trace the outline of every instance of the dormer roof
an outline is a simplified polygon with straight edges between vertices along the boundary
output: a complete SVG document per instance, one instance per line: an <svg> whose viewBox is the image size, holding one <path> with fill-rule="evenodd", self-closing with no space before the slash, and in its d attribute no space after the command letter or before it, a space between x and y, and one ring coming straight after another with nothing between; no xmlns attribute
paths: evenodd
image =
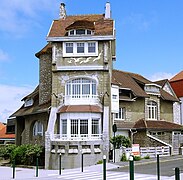
<svg viewBox="0 0 183 180"><path fill-rule="evenodd" d="M65 36L67 31L72 28L79 28L83 27L88 28L93 28L90 30L95 30L94 35L95 36L101 36L114 35L114 31L113 29L114 23L112 19L105 19L103 14L92 14L90 15L82 15L66 16L66 18L64 19L54 20L50 28L50 30L47 37L61 37Z"/></svg>

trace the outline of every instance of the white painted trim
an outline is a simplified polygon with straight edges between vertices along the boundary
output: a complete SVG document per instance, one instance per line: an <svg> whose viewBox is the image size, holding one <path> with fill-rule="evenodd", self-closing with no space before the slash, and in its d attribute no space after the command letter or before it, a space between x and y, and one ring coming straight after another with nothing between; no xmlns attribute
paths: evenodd
<svg viewBox="0 0 183 180"><path fill-rule="evenodd" d="M153 139L161 143L170 147L171 147L173 146L155 137L148 134L147 135L148 137Z"/></svg>
<svg viewBox="0 0 183 180"><path fill-rule="evenodd" d="M52 21L51 25L48 32L47 37L49 36L51 29L53 25L53 22L55 21Z"/></svg>
<svg viewBox="0 0 183 180"><path fill-rule="evenodd" d="M103 66L59 66L58 65L57 70L63 70L61 71L65 70L67 71L70 70L107 70L108 68L107 66L107 68Z"/></svg>
<svg viewBox="0 0 183 180"><path fill-rule="evenodd" d="M108 35L110 36L78 36L80 37L76 36L78 37L69 36L55 37L48 37L48 35L46 39L49 43L50 40L51 42L56 41L70 42L73 41L91 41L106 40L113 40L117 39L112 35Z"/></svg>

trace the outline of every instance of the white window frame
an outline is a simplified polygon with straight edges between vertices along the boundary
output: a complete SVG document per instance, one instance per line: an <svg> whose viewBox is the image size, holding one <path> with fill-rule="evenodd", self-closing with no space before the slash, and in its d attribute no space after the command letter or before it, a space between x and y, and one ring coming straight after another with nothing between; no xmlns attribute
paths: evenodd
<svg viewBox="0 0 183 180"><path fill-rule="evenodd" d="M63 42L63 57L72 57L87 56L98 56L98 41L90 41L86 42L80 41L78 42ZM77 44L80 43L84 43L84 53L77 53ZM71 44L72 43L73 45L73 53L68 53L66 52L66 48L67 44ZM89 52L88 49L91 42L92 44L95 43L95 52Z"/></svg>
<svg viewBox="0 0 183 180"><path fill-rule="evenodd" d="M67 82L66 85L66 96L69 96L73 98L73 99L77 98L75 99L82 98L80 99L84 98L88 98L91 97L92 99L92 97L96 98L97 92L97 85L95 80L86 78L76 78L78 79L73 79ZM85 93L85 91L84 87L89 87L89 93ZM85 80L90 82L83 82L86 81Z"/></svg>
<svg viewBox="0 0 183 180"><path fill-rule="evenodd" d="M43 136L43 126L42 122L38 121L37 120L34 124L33 129L33 136Z"/></svg>
<svg viewBox="0 0 183 180"><path fill-rule="evenodd" d="M125 120L126 118L126 108L124 107L120 108L119 109L119 113L115 113L114 116L115 116L114 119L121 120Z"/></svg>
<svg viewBox="0 0 183 180"><path fill-rule="evenodd" d="M147 116L148 120L157 120L158 112L158 107L156 102L154 101L148 101L147 104Z"/></svg>
<svg viewBox="0 0 183 180"><path fill-rule="evenodd" d="M88 35L92 35L95 33L91 30L87 29L81 29L86 31L85 32L84 34L77 34L76 31L80 29L71 29L73 30L69 30L68 33L69 36L79 36ZM73 33L74 34L71 33L72 31ZM89 32L91 33L88 33Z"/></svg>
<svg viewBox="0 0 183 180"><path fill-rule="evenodd" d="M24 103L24 107L28 107L33 105L33 99L31 97L30 99L26 99Z"/></svg>

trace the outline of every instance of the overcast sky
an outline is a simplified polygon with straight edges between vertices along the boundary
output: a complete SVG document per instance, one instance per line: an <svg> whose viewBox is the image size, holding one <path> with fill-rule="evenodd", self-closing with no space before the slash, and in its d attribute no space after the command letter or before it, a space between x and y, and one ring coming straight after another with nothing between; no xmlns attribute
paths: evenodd
<svg viewBox="0 0 183 180"><path fill-rule="evenodd" d="M103 14L106 0L67 0L63 1L53 0L1 0L0 5L0 121L5 122L8 117L21 106L21 100L26 94L31 92L38 84L39 80L38 78L39 74L38 60L35 56L35 53L42 49L46 44L46 37L53 19L58 19L59 15L59 6L62 1L66 4L66 10L68 15L79 14ZM111 5L112 17L115 21L116 26L116 47L117 57L114 68L122 70L141 74L147 78L152 80L156 80L170 78L183 69L183 0L137 0L110 0Z"/></svg>

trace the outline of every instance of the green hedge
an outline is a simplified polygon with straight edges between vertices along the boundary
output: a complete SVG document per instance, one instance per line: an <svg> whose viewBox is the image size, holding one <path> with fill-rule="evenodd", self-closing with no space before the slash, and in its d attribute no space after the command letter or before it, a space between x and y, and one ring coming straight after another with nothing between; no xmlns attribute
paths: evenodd
<svg viewBox="0 0 183 180"><path fill-rule="evenodd" d="M14 145L8 145L4 147L0 148L0 157L3 157L5 159L10 159L10 161L15 160L16 165L35 165L36 161L36 158L39 157L39 163L40 165L44 165L44 151L43 147L39 145L34 145L27 144L18 146Z"/></svg>

